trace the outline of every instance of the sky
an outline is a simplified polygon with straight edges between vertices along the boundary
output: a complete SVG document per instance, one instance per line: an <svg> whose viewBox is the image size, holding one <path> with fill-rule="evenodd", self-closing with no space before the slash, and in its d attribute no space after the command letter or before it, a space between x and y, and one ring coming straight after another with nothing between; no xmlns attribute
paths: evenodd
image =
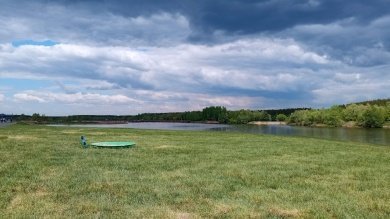
<svg viewBox="0 0 390 219"><path fill-rule="evenodd" d="M25 114L39 113L51 116L89 114L132 115L145 112L173 112L199 110L208 106L224 106L231 110L242 109L270 109L300 107L322 108L351 102L390 97L390 0L169 0L60 0L56 1L38 0L0 0L0 113Z"/></svg>

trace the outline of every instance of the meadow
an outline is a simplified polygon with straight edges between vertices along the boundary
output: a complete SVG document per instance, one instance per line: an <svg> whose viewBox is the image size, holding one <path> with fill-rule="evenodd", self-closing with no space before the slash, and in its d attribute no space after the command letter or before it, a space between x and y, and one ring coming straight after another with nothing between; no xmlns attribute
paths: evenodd
<svg viewBox="0 0 390 219"><path fill-rule="evenodd" d="M364 144L306 138L217 132L193 131L173 131L53 127L33 125L14 125L0 128L0 218L28 218L32 217L63 218L83 218L88 217L109 218L390 218L390 147ZM81 135L86 135L89 141L135 141L138 145L129 149L108 149L82 148L79 141Z"/></svg>

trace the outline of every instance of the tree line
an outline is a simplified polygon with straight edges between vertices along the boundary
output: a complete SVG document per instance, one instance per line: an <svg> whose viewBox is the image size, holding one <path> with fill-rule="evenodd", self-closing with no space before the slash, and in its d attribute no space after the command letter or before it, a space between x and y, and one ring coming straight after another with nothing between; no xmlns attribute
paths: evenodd
<svg viewBox="0 0 390 219"><path fill-rule="evenodd" d="M390 102L388 102L384 105L358 104L352 104L345 106L334 106L328 109L322 109L300 110L296 111L289 116L288 121L289 124L304 126L319 126L324 125L332 127L342 127L340 126L375 128L381 128L386 122L390 122Z"/></svg>
<svg viewBox="0 0 390 219"><path fill-rule="evenodd" d="M246 124L253 121L286 121L287 124L302 126L323 126L338 127L343 126L376 128L377 127L383 127L386 122L390 123L390 99L382 99L378 100L370 101L345 105L340 105L325 109L296 108L286 109L256 110L243 109L239 110L228 110L223 106L214 106L206 107L201 111L172 112L170 113L144 113L136 115L82 115L60 116L56 117L41 115L35 112L32 116L24 115L17 115L13 118L18 121L31 121L37 123L65 123L69 124L76 123L114 123L137 122L215 122L229 124Z"/></svg>
<svg viewBox="0 0 390 219"><path fill-rule="evenodd" d="M43 114L35 113L32 115L15 115L14 118L18 121L29 121L37 123L64 123L68 124L77 123L106 123L135 122L215 122L227 124L245 124L252 121L284 121L287 117L289 115L297 110L302 110L308 108L284 109L260 110L255 110L243 109L234 111L228 110L223 106L209 106L211 107L206 107L201 111L172 112L170 113L144 113L136 115L82 115L60 116L47 116Z"/></svg>

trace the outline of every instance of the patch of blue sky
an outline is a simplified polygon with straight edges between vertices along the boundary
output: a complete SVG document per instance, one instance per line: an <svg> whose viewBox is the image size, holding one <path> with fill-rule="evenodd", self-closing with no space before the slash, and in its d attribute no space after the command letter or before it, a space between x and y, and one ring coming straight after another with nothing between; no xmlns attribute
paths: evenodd
<svg viewBox="0 0 390 219"><path fill-rule="evenodd" d="M26 45L41 46L48 46L48 47L56 45L60 43L51 40L37 41L29 39L24 39L22 40L16 40L12 41L12 46L14 47L18 47Z"/></svg>
<svg viewBox="0 0 390 219"><path fill-rule="evenodd" d="M5 87L12 87L10 88L17 91L28 90L39 89L48 87L53 85L53 82L48 80L41 80L21 79L14 79L2 78L0 81L0 87L4 86Z"/></svg>

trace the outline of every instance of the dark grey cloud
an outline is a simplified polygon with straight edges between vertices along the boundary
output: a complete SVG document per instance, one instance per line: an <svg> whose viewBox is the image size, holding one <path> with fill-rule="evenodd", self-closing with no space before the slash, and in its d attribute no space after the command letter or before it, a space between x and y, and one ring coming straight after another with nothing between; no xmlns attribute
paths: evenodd
<svg viewBox="0 0 390 219"><path fill-rule="evenodd" d="M325 24L350 17L355 17L360 23L368 22L389 13L390 8L388 1L380 0L374 0L369 2L362 0L345 1L331 0L301 0L297 1L283 0L247 0L249 1L236 0L228 1L219 0L203 2L200 14L193 14L192 21L202 29L207 31L222 30L240 33L252 33L268 31L277 31L303 24Z"/></svg>
<svg viewBox="0 0 390 219"><path fill-rule="evenodd" d="M27 40L42 41L51 40L61 43L76 43L102 45L129 46L172 45L178 42L184 41L190 33L189 24L187 18L178 13L172 13L162 10L157 10L153 13L143 13L143 10L131 10L130 6L127 14L120 13L110 8L108 3L91 1L81 2L45 1L22 1L18 2L12 1L5 1L0 8L0 43L8 43L17 40ZM116 7L121 8L120 5L113 5Z"/></svg>
<svg viewBox="0 0 390 219"><path fill-rule="evenodd" d="M390 64L390 27L390 13L386 16L380 17L369 22L364 23L360 23L354 18L350 18L338 21L328 24L321 24L301 25L282 31L274 35L280 37L292 37L306 44L306 46L321 54L326 54L332 58L340 61L352 66L373 66Z"/></svg>
<svg viewBox="0 0 390 219"><path fill-rule="evenodd" d="M73 9L81 9L97 13L104 13L108 12L128 17L147 16L161 12L176 13L180 13L189 18L191 24L195 29L204 33L212 33L217 30L239 34L244 34L274 31L278 31L304 24L327 24L335 21L353 17L360 23L366 23L390 13L390 5L388 0L372 0L368 2L365 0L348 0L344 1L334 0L231 0L215 0L211 1L207 0L173 0L167 1L145 0L67 0L47 1L49 0L25 1L7 1L1 6L10 13L16 13L28 7L31 7L30 13L39 13L38 9L50 5L61 5Z"/></svg>
<svg viewBox="0 0 390 219"><path fill-rule="evenodd" d="M196 1L184 0L159 1L143 0L89 0L23 1L6 1L2 3L0 19L5 23L11 23L13 28L26 31L15 32L12 28L3 28L0 32L0 41L32 37L44 41L46 36L58 41L118 45L138 46L143 45L174 45L178 42L185 42L205 44L216 44L238 39L244 36L255 36L259 35L272 37L293 38L317 50L314 51L348 62L353 65L369 66L387 63L387 55L383 55L383 51L390 51L390 23L386 17L390 15L390 4L388 0L373 0L369 2L362 0L299 0L295 1L287 0L200 0ZM371 55L356 55L367 49ZM11 26L4 24L0 21L1 26ZM143 19L149 20L147 24Z"/></svg>
<svg viewBox="0 0 390 219"><path fill-rule="evenodd" d="M188 0L153 1L149 0L60 0L54 1L42 0L32 1L22 0L20 1L6 1L2 2L0 19L13 24L13 27L27 30L17 33L6 28L0 31L0 40L15 38L20 39L29 37L43 40L44 36L67 42L68 40L116 45L121 45L125 42L129 45L139 44L144 40L148 44L155 44L166 45L173 41L177 42L186 40L193 43L213 44L236 39L246 35L261 35L291 37L298 41L308 42L315 46L322 46L322 52L341 57L345 51L359 46L365 48L380 44L388 51L390 47L390 35L385 26L369 28L372 23L379 19L390 15L390 4L388 0L348 0L344 1L334 0L227 0L200 0L196 1ZM330 25L341 21L340 30L331 32L321 30L309 32L300 30L296 31L290 31L298 27L313 25ZM175 23L179 16L189 22L189 29L182 23ZM153 22L148 24L140 24L139 18L152 18ZM356 61L357 64L365 61ZM379 62L374 59L373 63ZM279 33L288 33L285 35Z"/></svg>
<svg viewBox="0 0 390 219"><path fill-rule="evenodd" d="M15 106L25 106L23 101L61 106L68 104L79 104L87 98L92 110L94 104L129 103L137 102L137 113L147 110L166 111L197 110L209 105L224 105L231 108L266 107L328 106L333 104L377 98L385 98L390 87L390 16L388 0L349 0L345 1L335 0L190 0L155 1L141 0L62 0L52 1L46 0L26 1L0 0L0 78L29 78L27 82L6 91L0 87L0 101L16 100ZM51 81L52 86L39 86L37 80ZM46 46L35 42L52 42L59 44ZM117 112L124 113L130 109L123 107ZM71 108L81 113L85 108Z"/></svg>
<svg viewBox="0 0 390 219"><path fill-rule="evenodd" d="M196 1L186 0L156 1L134 0L115 0L113 1L62 1L75 6L91 7L94 10L106 10L126 16L134 17L135 16L152 14L163 11L173 13L178 12L189 18L191 25L197 33L203 36L212 34L216 31L222 31L238 35L280 31L286 29L299 25L308 24L328 24L340 20L348 18L354 18L358 23L365 24L390 13L390 3L386 0L372 0L368 2L365 0L348 0L344 1L334 0L298 0L294 1L288 0L215 0L211 1L207 0L200 0Z"/></svg>

